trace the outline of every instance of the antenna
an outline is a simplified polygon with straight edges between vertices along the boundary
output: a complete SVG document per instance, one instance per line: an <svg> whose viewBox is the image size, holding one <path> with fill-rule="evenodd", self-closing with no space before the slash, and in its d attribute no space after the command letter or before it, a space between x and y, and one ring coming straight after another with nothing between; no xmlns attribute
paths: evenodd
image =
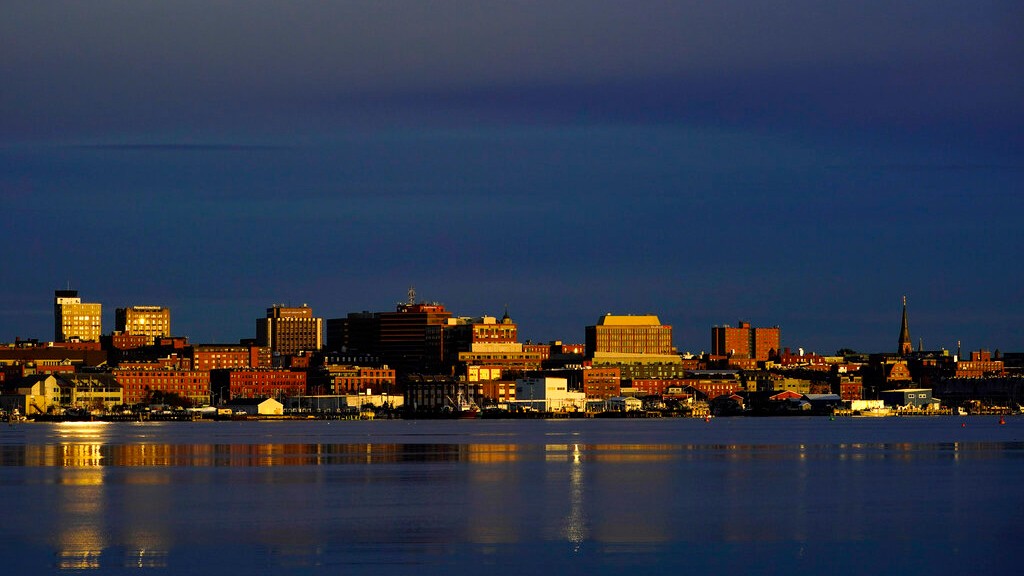
<svg viewBox="0 0 1024 576"><path fill-rule="evenodd" d="M408 292L408 303L410 306L415 304L416 292L414 286L410 285Z"/></svg>

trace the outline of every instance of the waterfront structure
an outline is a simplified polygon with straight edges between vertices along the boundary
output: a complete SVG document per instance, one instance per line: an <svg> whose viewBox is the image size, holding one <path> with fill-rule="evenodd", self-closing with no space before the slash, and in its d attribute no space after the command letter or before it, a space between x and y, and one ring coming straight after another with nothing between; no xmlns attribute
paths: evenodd
<svg viewBox="0 0 1024 576"><path fill-rule="evenodd" d="M460 380L448 375L434 375L412 374L404 377L401 384L404 389L404 403L407 409L414 413L439 414L453 414L470 410L472 405L479 406L483 400L483 391L482 384Z"/></svg>
<svg viewBox="0 0 1024 576"><path fill-rule="evenodd" d="M153 344L157 338L171 336L170 310L163 306L146 306L134 306L126 308L117 308L115 312L115 330L124 334L145 336L147 346Z"/></svg>
<svg viewBox="0 0 1024 576"><path fill-rule="evenodd" d="M897 353L904 356L911 354L913 351L913 347L909 331L906 296L903 296L903 302L902 319L900 332L898 340L898 348Z"/></svg>
<svg viewBox="0 0 1024 576"><path fill-rule="evenodd" d="M54 338L56 342L66 342L76 340L86 342L99 342L102 334L102 303L83 303L76 290L56 290L54 304L55 333Z"/></svg>
<svg viewBox="0 0 1024 576"><path fill-rule="evenodd" d="M937 408L939 404L939 400L932 398L932 389L916 388L908 388L904 389L885 390L879 392L879 399L883 400L886 406L901 407L906 407L916 409L926 409Z"/></svg>
<svg viewBox="0 0 1024 576"><path fill-rule="evenodd" d="M226 405L234 414L259 415L283 415L284 404L273 398L239 398Z"/></svg>
<svg viewBox="0 0 1024 576"><path fill-rule="evenodd" d="M529 410L545 412L582 411L586 408L586 395L582 392L576 392L568 390L568 382L566 378L543 376L516 379L516 396L515 405Z"/></svg>
<svg viewBox="0 0 1024 576"><path fill-rule="evenodd" d="M4 394L0 395L0 409L9 414L16 411L25 416L50 413L59 408L61 400L61 390L56 376L51 374L41 374L31 376L11 382L5 383L5 389Z"/></svg>
<svg viewBox="0 0 1024 576"><path fill-rule="evenodd" d="M738 359L750 359L758 361L766 361L778 353L780 345L780 330L779 326L769 327L752 327L749 322L740 321L738 327L722 326L716 326L712 328L711 354L717 356L725 356Z"/></svg>
<svg viewBox="0 0 1024 576"><path fill-rule="evenodd" d="M258 346L267 347L273 355L289 355L304 351L319 351L322 346L322 318L313 317L313 310L304 304L300 307L287 307L283 305L275 305L267 309L266 317L256 320L256 342Z"/></svg>
<svg viewBox="0 0 1024 576"><path fill-rule="evenodd" d="M117 406L124 404L123 389L111 373L70 373L57 375L57 382L61 389L61 406L93 410L110 410Z"/></svg>

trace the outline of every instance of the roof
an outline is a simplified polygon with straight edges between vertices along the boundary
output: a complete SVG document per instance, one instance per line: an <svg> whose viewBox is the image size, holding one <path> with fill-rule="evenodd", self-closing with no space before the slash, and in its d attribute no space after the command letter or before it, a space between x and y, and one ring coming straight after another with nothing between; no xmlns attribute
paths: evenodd
<svg viewBox="0 0 1024 576"><path fill-rule="evenodd" d="M662 325L659 319L656 315L616 315L608 314L598 319L598 325L605 326L650 326L655 325L660 326Z"/></svg>
<svg viewBox="0 0 1024 576"><path fill-rule="evenodd" d="M233 405L242 406L258 406L270 400L277 401L272 398L237 398L239 399L234 399L228 402L229 406Z"/></svg>

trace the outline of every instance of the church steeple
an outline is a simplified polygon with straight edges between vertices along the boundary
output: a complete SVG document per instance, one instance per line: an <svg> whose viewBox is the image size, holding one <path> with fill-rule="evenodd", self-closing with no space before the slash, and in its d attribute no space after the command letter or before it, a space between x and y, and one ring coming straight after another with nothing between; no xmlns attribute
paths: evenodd
<svg viewBox="0 0 1024 576"><path fill-rule="evenodd" d="M912 353L913 349L912 342L909 333L906 299L904 295L903 300L902 325L899 337L899 354L906 355Z"/></svg>

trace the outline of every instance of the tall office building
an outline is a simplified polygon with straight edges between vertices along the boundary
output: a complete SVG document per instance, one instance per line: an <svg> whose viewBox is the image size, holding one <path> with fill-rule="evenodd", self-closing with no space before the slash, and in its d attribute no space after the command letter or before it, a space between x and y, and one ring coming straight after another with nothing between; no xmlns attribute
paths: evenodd
<svg viewBox="0 0 1024 576"><path fill-rule="evenodd" d="M127 308L117 308L115 312L115 330L126 334L147 336L147 344L152 345L157 338L170 336L170 309L159 306L134 306Z"/></svg>
<svg viewBox="0 0 1024 576"><path fill-rule="evenodd" d="M65 342L73 340L88 341L99 341L102 334L102 305L98 303L83 303L76 290L56 290L54 307L55 329L54 341L59 342Z"/></svg>
<svg viewBox="0 0 1024 576"><path fill-rule="evenodd" d="M322 318L313 317L312 309L305 305L298 307L286 307L282 305L276 305L267 309L266 317L256 320L256 335L257 345L269 348L273 354L295 354L301 351L319 351L322 346Z"/></svg>
<svg viewBox="0 0 1024 576"><path fill-rule="evenodd" d="M615 315L609 314L599 318L598 323L592 326L587 326L585 335L586 357L593 358L602 354L627 355L671 355L675 353L672 343L672 327L661 323L656 315Z"/></svg>
<svg viewBox="0 0 1024 576"><path fill-rule="evenodd" d="M716 326L712 328L712 334L711 353L714 355L757 360L768 360L770 356L779 352L780 342L780 330L778 326L761 328L751 327L750 323L741 321L738 327L722 326Z"/></svg>

